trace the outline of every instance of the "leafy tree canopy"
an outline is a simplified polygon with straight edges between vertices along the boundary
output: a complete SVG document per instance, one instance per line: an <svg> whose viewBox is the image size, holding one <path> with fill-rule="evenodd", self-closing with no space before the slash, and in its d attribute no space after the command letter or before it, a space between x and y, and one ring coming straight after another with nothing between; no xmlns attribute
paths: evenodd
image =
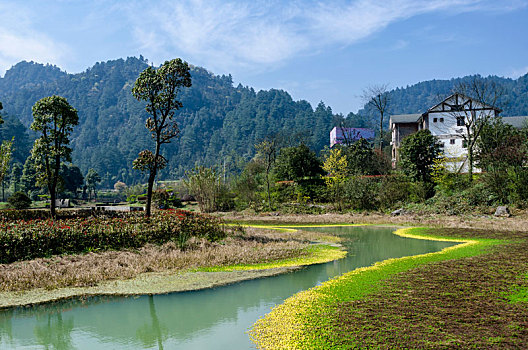
<svg viewBox="0 0 528 350"><path fill-rule="evenodd" d="M298 147L292 147L282 148L276 161L275 168L275 173L278 180L292 180L297 181L306 178L315 177L324 174L321 164L315 153L308 148L303 142Z"/></svg>
<svg viewBox="0 0 528 350"><path fill-rule="evenodd" d="M501 118L494 118L485 122L482 129L476 145L476 156L477 164L481 169L489 171L496 169L505 169L509 167L522 167L528 160L528 152L527 129L519 130L510 125L504 124Z"/></svg>
<svg viewBox="0 0 528 350"><path fill-rule="evenodd" d="M430 131L425 129L410 135L403 139L399 150L400 158L400 166L403 172L416 181L431 182L431 178L434 162L438 157L440 153L440 148L436 137L432 135Z"/></svg>
<svg viewBox="0 0 528 350"><path fill-rule="evenodd" d="M50 210L53 218L55 215L55 203L57 187L60 177L61 165L63 161L71 162L71 148L68 146L70 141L69 138L74 126L78 124L78 117L77 112L68 102L64 97L54 96L46 97L36 102L33 108L34 121L31 125L31 129L37 132L41 135L35 142L31 152L35 162L38 183L47 187L49 193L51 198L51 203Z"/></svg>

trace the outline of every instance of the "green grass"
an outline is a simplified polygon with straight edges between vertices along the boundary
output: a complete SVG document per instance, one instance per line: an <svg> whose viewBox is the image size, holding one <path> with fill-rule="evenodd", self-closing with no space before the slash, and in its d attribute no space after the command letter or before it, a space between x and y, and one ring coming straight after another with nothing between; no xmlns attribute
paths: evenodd
<svg viewBox="0 0 528 350"><path fill-rule="evenodd" d="M522 302L527 303L528 301L528 287L518 287L511 291L512 292L506 296L508 300L512 303L517 303ZM527 279L528 279L528 274L527 274L523 277Z"/></svg>
<svg viewBox="0 0 528 350"><path fill-rule="evenodd" d="M438 235L429 235L430 229L424 228L410 228L398 230L396 234L415 238L452 241L464 241L465 243L444 249L439 252L395 259L386 260L369 267L354 270L324 283L320 286L299 293L288 299L282 304L274 308L271 313L256 322L250 332L250 336L259 348L268 349L340 349L335 343L330 325L335 315L331 311L333 306L341 303L359 299L379 290L382 281L387 279L396 274L412 269L421 265L451 259L458 259L483 254L489 247L506 242L504 240L490 239L455 239Z"/></svg>

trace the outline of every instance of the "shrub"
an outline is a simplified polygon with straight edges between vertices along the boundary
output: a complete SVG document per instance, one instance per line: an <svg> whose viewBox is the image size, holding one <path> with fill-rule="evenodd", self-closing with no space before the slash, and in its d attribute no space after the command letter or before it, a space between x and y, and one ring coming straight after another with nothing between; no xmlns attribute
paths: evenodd
<svg viewBox="0 0 528 350"><path fill-rule="evenodd" d="M15 192L12 196L7 199L9 205L15 209L26 209L30 207L32 202L32 201L24 192L18 191L19 192Z"/></svg>
<svg viewBox="0 0 528 350"><path fill-rule="evenodd" d="M399 207L408 200L411 194L411 190L412 184L410 180L406 177L401 175L395 175L393 176L387 176L382 179L379 188L378 199L380 208L385 209Z"/></svg>
<svg viewBox="0 0 528 350"><path fill-rule="evenodd" d="M155 202L159 209L168 209L173 207L178 208L183 206L181 201L179 197L173 192L168 190L162 189L158 189L153 192L153 201Z"/></svg>
<svg viewBox="0 0 528 350"><path fill-rule="evenodd" d="M378 178L358 177L352 177L345 180L343 187L343 194L346 204L353 209L360 210L370 210L378 208L379 205L377 197L379 187Z"/></svg>
<svg viewBox="0 0 528 350"><path fill-rule="evenodd" d="M463 174L455 173L446 171L440 174L438 171L436 178L434 177L435 184L438 191L441 191L448 195L460 192L468 188L470 184L469 184L467 176Z"/></svg>
<svg viewBox="0 0 528 350"><path fill-rule="evenodd" d="M313 178L311 179L307 179L299 180L296 192L304 197L309 197L312 202L321 202L326 201L327 191L326 192L325 180L321 178Z"/></svg>
<svg viewBox="0 0 528 350"><path fill-rule="evenodd" d="M220 211L230 211L234 209L235 207L235 194L230 191L227 185L220 185L219 188L218 196L217 201L217 210Z"/></svg>
<svg viewBox="0 0 528 350"><path fill-rule="evenodd" d="M516 203L524 203L528 201L528 169L524 168L520 168L513 169L513 168L508 171L509 183L510 196L509 197L511 202Z"/></svg>
<svg viewBox="0 0 528 350"><path fill-rule="evenodd" d="M0 263L9 263L20 260L25 260L62 254L72 254L90 251L109 250L116 250L130 248L138 248L148 243L161 244L171 241L181 246L192 236L214 241L220 240L226 236L226 232L219 219L181 210L166 210L152 216L150 220L142 215L127 214L126 218L89 217L82 219L36 220L3 220L0 224Z"/></svg>

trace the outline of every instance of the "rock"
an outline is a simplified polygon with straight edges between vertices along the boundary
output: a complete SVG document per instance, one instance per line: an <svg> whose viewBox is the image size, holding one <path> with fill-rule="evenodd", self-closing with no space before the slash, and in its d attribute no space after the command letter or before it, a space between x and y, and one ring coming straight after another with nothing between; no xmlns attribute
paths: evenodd
<svg viewBox="0 0 528 350"><path fill-rule="evenodd" d="M508 207L506 206L498 206L494 214L494 216L499 217L511 217L511 214Z"/></svg>
<svg viewBox="0 0 528 350"><path fill-rule="evenodd" d="M405 212L403 208L399 208L401 209L393 210L395 211L391 212L391 216L399 216L405 214Z"/></svg>

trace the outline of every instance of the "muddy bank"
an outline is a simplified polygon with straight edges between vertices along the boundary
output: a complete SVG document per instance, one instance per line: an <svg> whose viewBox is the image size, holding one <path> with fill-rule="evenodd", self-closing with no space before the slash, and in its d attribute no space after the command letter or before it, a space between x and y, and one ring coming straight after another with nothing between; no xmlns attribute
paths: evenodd
<svg viewBox="0 0 528 350"><path fill-rule="evenodd" d="M127 280L105 281L96 286L90 287L72 287L47 290L43 288L33 289L28 291L6 292L0 293L0 308L4 308L20 306L25 306L73 298L89 296L109 295L113 296L134 295L159 294L197 290L216 287L251 279L267 277L289 272L301 267L299 266L288 267L260 270L213 272L160 273L149 273Z"/></svg>

